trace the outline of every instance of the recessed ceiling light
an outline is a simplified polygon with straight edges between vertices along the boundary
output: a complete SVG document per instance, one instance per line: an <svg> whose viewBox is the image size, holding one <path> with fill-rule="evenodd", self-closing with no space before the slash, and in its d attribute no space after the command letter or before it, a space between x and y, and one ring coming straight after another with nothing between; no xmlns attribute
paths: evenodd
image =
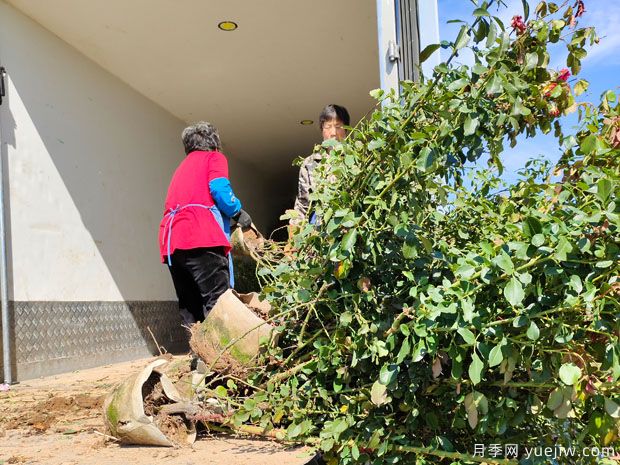
<svg viewBox="0 0 620 465"><path fill-rule="evenodd" d="M232 21L223 21L218 24L218 28L224 31L233 31L237 29L238 27L237 23L236 23Z"/></svg>
<svg viewBox="0 0 620 465"><path fill-rule="evenodd" d="M300 123L302 125L311 125L313 124L313 120L305 119L306 120L301 120Z"/></svg>

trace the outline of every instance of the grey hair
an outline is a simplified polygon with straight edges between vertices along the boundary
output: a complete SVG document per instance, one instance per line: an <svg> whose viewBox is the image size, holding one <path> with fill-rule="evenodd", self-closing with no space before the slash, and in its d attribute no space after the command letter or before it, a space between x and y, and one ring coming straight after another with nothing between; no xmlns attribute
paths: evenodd
<svg viewBox="0 0 620 465"><path fill-rule="evenodd" d="M217 129L215 126L208 122L201 121L193 124L184 129L182 133L182 140L185 149L185 153L188 154L193 151L221 151L221 143L219 134Z"/></svg>

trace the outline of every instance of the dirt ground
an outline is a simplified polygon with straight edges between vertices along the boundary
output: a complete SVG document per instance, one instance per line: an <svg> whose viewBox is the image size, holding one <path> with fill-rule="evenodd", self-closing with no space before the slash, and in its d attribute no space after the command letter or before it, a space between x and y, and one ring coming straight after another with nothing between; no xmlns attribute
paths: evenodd
<svg viewBox="0 0 620 465"><path fill-rule="evenodd" d="M154 359L144 359L27 381L11 386L9 392L0 392L0 465L30 463L75 465L80 464L164 464L239 465L243 464L262 465L303 465L311 459L308 452L302 448L290 449L269 441L226 436L201 435L191 448L173 448L126 446L119 445L104 436L102 406L105 396L124 378L145 366Z"/></svg>

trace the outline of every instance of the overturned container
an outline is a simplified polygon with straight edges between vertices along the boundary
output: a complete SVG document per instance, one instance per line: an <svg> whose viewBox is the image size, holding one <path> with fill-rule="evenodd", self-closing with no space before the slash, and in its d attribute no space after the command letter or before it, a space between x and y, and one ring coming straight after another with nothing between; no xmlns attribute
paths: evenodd
<svg viewBox="0 0 620 465"><path fill-rule="evenodd" d="M167 446L184 445L192 444L196 438L195 424L183 415L168 415L162 411L161 406L172 403L187 402L185 398L181 396L169 378L158 370L168 363L165 359L156 359L139 372L129 377L116 388L106 399L104 403L104 418L107 434L118 439L121 443L139 445Z"/></svg>
<svg viewBox="0 0 620 465"><path fill-rule="evenodd" d="M254 365L260 350L261 343L271 341L274 327L268 323L254 310L246 305L233 290L230 289L221 295L213 308L203 322L195 324L191 329L190 347L213 371L235 373L241 375ZM258 301L256 294L248 296L240 296L254 306L259 306L268 313L269 308L266 303Z"/></svg>

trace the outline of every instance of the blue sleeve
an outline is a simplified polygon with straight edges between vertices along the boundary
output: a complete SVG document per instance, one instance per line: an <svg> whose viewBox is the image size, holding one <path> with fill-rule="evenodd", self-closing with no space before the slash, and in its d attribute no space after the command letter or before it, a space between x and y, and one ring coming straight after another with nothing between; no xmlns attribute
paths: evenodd
<svg viewBox="0 0 620 465"><path fill-rule="evenodd" d="M224 216L231 217L238 213L241 208L241 202L234 194L231 187L230 182L227 178L222 177L211 180L209 186L211 194L217 207Z"/></svg>

